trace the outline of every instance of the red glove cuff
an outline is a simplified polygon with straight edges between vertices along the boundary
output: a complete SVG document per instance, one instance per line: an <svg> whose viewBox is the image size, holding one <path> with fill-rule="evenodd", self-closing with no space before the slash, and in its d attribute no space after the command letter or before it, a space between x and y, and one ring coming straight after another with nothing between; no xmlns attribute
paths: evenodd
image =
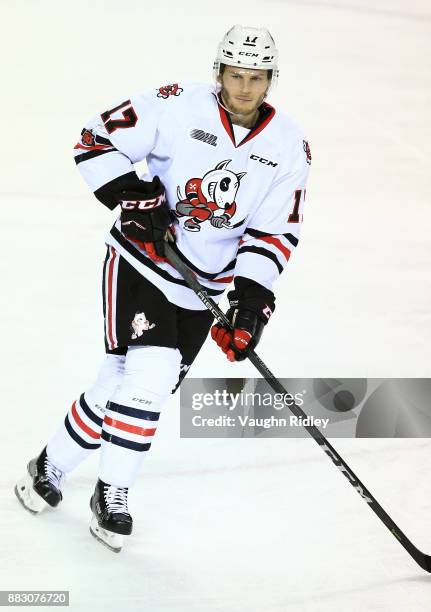
<svg viewBox="0 0 431 612"><path fill-rule="evenodd" d="M168 258L161 257L156 254L154 246L154 243L150 242L143 242L126 236L128 240L139 246L142 249L144 249L152 261L157 262L168 262Z"/></svg>
<svg viewBox="0 0 431 612"><path fill-rule="evenodd" d="M244 351L247 347L252 337L250 333L245 330L236 328L232 332L218 325L214 325L211 329L211 334L212 338L227 356L230 362L236 361L235 351L232 347L232 344L237 351Z"/></svg>

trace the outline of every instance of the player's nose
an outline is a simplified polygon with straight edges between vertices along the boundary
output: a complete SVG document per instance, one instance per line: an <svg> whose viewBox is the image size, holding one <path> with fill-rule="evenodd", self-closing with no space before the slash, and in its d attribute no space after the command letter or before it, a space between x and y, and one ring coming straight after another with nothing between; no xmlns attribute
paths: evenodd
<svg viewBox="0 0 431 612"><path fill-rule="evenodd" d="M241 93L249 93L250 91L251 82L247 79L242 79L241 86Z"/></svg>

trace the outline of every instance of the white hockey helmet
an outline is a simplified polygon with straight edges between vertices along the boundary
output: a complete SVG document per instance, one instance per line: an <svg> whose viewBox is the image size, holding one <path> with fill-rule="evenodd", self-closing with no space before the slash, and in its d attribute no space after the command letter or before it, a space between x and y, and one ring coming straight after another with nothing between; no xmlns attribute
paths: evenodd
<svg viewBox="0 0 431 612"><path fill-rule="evenodd" d="M237 24L230 29L225 35L218 47L217 55L214 64L214 72L216 80L219 77L221 64L251 69L266 69L272 71L272 85L274 85L278 77L278 52L273 38L268 30L264 28L245 27Z"/></svg>

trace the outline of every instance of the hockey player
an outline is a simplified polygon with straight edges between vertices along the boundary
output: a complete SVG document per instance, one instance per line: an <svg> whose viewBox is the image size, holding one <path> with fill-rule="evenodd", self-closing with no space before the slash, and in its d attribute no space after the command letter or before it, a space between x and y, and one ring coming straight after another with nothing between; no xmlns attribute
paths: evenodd
<svg viewBox="0 0 431 612"><path fill-rule="evenodd" d="M128 492L138 477L143 459L155 435L162 407L190 368L211 327L212 317L164 256L164 239L170 239L179 257L189 266L216 302L233 280L228 316L234 325L234 334L215 324L210 334L231 361L245 359L247 347L255 347L274 308L273 284L284 268L298 242L308 172L311 158L307 141L291 119L264 101L278 77L278 52L268 30L235 25L219 44L214 70L216 86L197 84L171 84L117 102L86 124L74 149L76 165L98 200L110 209L118 208L120 214L107 238L107 251L103 271L103 296L106 356L94 385L74 401L62 424L38 457L29 462L27 475L16 487L16 494L26 508L37 513L46 505L56 507L62 500L64 477L96 449L101 448L98 479L90 503L93 514L91 532L113 550L121 549L122 538L132 532L132 520L128 508ZM133 166L144 159L148 165L149 174L139 179Z"/></svg>

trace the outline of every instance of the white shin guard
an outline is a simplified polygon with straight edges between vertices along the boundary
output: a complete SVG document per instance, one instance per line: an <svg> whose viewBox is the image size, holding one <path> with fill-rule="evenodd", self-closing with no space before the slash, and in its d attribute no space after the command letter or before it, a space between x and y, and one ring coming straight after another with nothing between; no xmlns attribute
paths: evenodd
<svg viewBox="0 0 431 612"><path fill-rule="evenodd" d="M107 406L102 431L102 441L99 476L102 481L120 487L129 487L133 485L140 471L143 459L150 446L156 430L160 411L178 380L180 371L181 355L177 349L153 346L129 347L124 366L124 372L121 383L112 396Z"/></svg>
<svg viewBox="0 0 431 612"><path fill-rule="evenodd" d="M100 447L100 440L105 407L107 402L114 393L122 380L124 370L125 356L107 355L103 362L94 385L79 398L73 404L66 416L65 420L47 445L47 454L54 465L59 469L65 472L70 472L76 467L94 450Z"/></svg>

